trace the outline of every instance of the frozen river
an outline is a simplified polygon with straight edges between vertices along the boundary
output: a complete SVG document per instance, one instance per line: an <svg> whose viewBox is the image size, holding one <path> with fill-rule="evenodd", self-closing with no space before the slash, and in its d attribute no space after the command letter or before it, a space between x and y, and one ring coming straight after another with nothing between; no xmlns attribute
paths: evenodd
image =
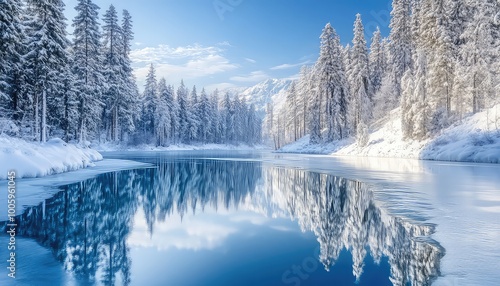
<svg viewBox="0 0 500 286"><path fill-rule="evenodd" d="M104 153L105 160L90 169L38 179L18 180L17 185L18 225L16 256L18 260L16 280L9 278L5 267L0 268L0 285L319 285L499 285L500 275L500 165L436 162L401 159L336 157L249 152L193 151L158 153L148 152ZM0 235L0 244L7 246L9 237ZM0 220L5 220L7 211L2 206ZM0 198L0 205L6 206L6 198ZM8 188L3 180L0 189Z"/></svg>

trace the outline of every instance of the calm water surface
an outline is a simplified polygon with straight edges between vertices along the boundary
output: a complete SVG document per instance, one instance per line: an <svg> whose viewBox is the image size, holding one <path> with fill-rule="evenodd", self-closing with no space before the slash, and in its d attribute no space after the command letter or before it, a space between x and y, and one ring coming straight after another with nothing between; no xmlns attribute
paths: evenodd
<svg viewBox="0 0 500 286"><path fill-rule="evenodd" d="M22 252L34 251L36 257L48 256L45 262L30 266L24 275L21 271L13 285L280 285L429 285L441 275L441 262L447 251L433 235L437 225L417 211L406 215L384 203L384 192L375 193L373 185L308 166L280 162L277 154L270 162L257 153L182 152L178 153L127 154L127 159L150 163L152 167L106 173L84 181L58 187L58 191L54 196L26 209L17 217L19 226L18 237ZM417 209L432 208L421 202L415 202ZM123 158L123 154L109 153L106 158ZM36 278L52 271L53 277ZM311 165L316 160L309 158Z"/></svg>

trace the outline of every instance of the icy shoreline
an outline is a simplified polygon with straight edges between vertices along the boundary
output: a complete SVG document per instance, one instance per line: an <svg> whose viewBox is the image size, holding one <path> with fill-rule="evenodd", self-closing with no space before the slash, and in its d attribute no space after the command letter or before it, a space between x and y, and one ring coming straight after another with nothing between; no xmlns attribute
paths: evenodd
<svg viewBox="0 0 500 286"><path fill-rule="evenodd" d="M297 153L348 156L377 157L403 158L427 160L484 163L500 163L500 130L496 128L500 125L500 104L492 108L463 119L462 122L452 125L433 138L420 141L408 140L402 140L401 117L399 109L393 110L382 123L374 129L370 135L367 146L361 147L352 139L348 139L325 144L309 144L309 135L281 148L276 152L287 153Z"/></svg>
<svg viewBox="0 0 500 286"><path fill-rule="evenodd" d="M147 145L146 144L135 146L128 146L120 144L110 143L106 143L102 144L92 144L91 147L101 152L126 151L181 151L204 150L222 150L239 151L262 150L266 150L271 148L264 145L258 145L252 146L244 144L233 145L227 144L196 144L192 145L182 144L173 144L165 147L161 146Z"/></svg>
<svg viewBox="0 0 500 286"><path fill-rule="evenodd" d="M92 166L94 166L94 162L99 161L103 159L102 155L96 150L86 147L82 147L67 143L60 139L52 139L45 143L28 142L24 140L10 137L6 135L0 135L0 180L6 179L8 171L14 170L16 178L26 178L41 177L80 169Z"/></svg>

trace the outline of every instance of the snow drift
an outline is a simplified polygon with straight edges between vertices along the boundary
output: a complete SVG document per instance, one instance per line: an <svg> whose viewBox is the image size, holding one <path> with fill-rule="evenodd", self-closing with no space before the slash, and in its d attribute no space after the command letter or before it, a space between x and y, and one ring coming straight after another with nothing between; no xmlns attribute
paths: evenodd
<svg viewBox="0 0 500 286"><path fill-rule="evenodd" d="M87 147L82 147L67 143L58 138L52 139L45 143L41 143L29 142L2 134L0 137L0 179L6 179L7 172L11 170L16 170L16 178L35 177L39 177L59 173L75 170L89 166L93 166L93 162L103 159L102 155L98 152Z"/></svg>
<svg viewBox="0 0 500 286"><path fill-rule="evenodd" d="M317 145L309 143L309 136L304 137L297 141L281 148L278 152L362 156L379 157L410 158L416 159L489 163L500 163L500 108L500 104L491 108L465 118L445 129L435 136L421 141L409 140L403 140L401 125L401 112L399 108L394 110L382 120L373 124L368 143L365 147L360 146L352 139Z"/></svg>

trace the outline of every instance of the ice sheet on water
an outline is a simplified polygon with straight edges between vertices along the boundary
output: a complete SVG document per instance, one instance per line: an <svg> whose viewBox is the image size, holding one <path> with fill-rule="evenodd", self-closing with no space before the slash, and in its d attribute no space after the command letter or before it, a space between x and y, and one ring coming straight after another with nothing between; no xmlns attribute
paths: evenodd
<svg viewBox="0 0 500 286"><path fill-rule="evenodd" d="M45 199L49 198L55 193L59 191L56 187L82 181L96 176L100 174L121 170L152 167L152 165L135 161L116 159L106 159L95 163L95 166L71 172L68 172L50 176L46 176L41 178L29 178L16 180L16 214L20 214L25 207L37 204ZM7 196L0 196L0 206L7 206ZM0 190L7 190L7 181L4 180L0 182ZM0 221L4 221L8 218L6 210L0 214Z"/></svg>

